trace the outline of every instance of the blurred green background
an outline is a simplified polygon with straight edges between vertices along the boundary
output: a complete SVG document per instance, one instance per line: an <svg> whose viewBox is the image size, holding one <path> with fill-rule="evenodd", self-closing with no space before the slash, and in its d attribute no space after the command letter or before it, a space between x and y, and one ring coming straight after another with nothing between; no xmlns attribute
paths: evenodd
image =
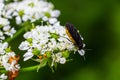
<svg viewBox="0 0 120 80"><path fill-rule="evenodd" d="M39 70L39 72L34 71L22 73L21 72L16 80L120 80L120 1L114 0L49 0L47 1L51 2L55 5L55 9L59 9L61 12L59 19L60 20L62 25L65 25L66 22L69 22L75 25L78 30L79 28L80 33L84 38L84 42L86 45L86 49L92 49L90 50L86 50L86 56L85 54L86 60L84 60L79 54L75 54L77 55L73 56L74 60L66 63L65 65L58 65L58 67L57 69L53 74L49 67L45 67ZM22 63L21 62L22 66L27 65L31 63L30 61L27 61L27 63L23 62Z"/></svg>

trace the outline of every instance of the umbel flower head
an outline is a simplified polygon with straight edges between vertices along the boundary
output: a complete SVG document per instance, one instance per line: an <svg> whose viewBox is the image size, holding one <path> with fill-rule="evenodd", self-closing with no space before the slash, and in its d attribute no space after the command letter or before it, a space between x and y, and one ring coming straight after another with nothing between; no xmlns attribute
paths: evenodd
<svg viewBox="0 0 120 80"><path fill-rule="evenodd" d="M44 0L23 0L19 2L14 2L7 5L3 14L4 14L4 16L10 19L15 17L16 24L21 24L22 22L31 21L29 22L34 22L38 20L47 21L52 24L58 20L56 18L60 15L60 11L58 10L53 10L54 6L53 4L48 2Z"/></svg>
<svg viewBox="0 0 120 80"><path fill-rule="evenodd" d="M4 40L6 35L12 37L13 35L16 31L14 28L15 27L11 27L10 22L8 19L8 18L5 17L3 13L4 13L5 7L5 3L4 5L3 0L0 0L0 40Z"/></svg>
<svg viewBox="0 0 120 80"><path fill-rule="evenodd" d="M0 46L0 67L2 67L9 73L12 73L8 75L10 76L8 76L10 78L12 78L8 80L12 80L13 77L14 79L17 75L20 68L19 64L18 63L19 57L17 57L15 53L12 51L11 50L9 46L8 48L8 43L7 42L3 43L1 41ZM7 79L7 76L6 77L5 74L1 74L0 78L4 80ZM12 76L15 75L14 77Z"/></svg>
<svg viewBox="0 0 120 80"><path fill-rule="evenodd" d="M71 52L75 52L79 49L74 45L75 44L71 42L66 32L66 30L64 26L61 26L59 22L54 23L56 24L50 25L51 24L47 25L37 26L30 31L29 31L24 34L24 38L27 39L21 43L19 47L20 50L24 50L27 52L22 56L24 57L24 61L28 60L29 59L35 60L41 62L45 59L47 59L49 63L50 66L53 66L57 64L55 63L65 64L67 60L68 59ZM38 59L39 57L39 61Z"/></svg>

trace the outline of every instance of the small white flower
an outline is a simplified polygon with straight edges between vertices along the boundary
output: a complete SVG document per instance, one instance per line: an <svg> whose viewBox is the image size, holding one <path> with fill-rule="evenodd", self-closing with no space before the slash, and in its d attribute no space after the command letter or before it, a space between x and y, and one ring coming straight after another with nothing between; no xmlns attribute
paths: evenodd
<svg viewBox="0 0 120 80"><path fill-rule="evenodd" d="M0 3L3 3L4 1L5 0L0 0Z"/></svg>
<svg viewBox="0 0 120 80"><path fill-rule="evenodd" d="M11 27L9 26L5 26L4 25L3 30L6 31L10 30Z"/></svg>
<svg viewBox="0 0 120 80"><path fill-rule="evenodd" d="M29 48L29 42L25 41L21 43L19 47L20 50L28 50Z"/></svg>
<svg viewBox="0 0 120 80"><path fill-rule="evenodd" d="M25 21L29 20L29 16L27 15L23 15L22 20Z"/></svg>
<svg viewBox="0 0 120 80"><path fill-rule="evenodd" d="M0 42L0 46L2 49L6 49L8 47L8 43L6 42L5 41L2 45Z"/></svg>
<svg viewBox="0 0 120 80"><path fill-rule="evenodd" d="M12 28L11 28L10 32L11 34L12 37L14 33L15 35L16 31L14 27Z"/></svg>
<svg viewBox="0 0 120 80"><path fill-rule="evenodd" d="M0 80L6 80L7 78L8 77L4 74L1 74L0 76Z"/></svg>
<svg viewBox="0 0 120 80"><path fill-rule="evenodd" d="M13 60L11 64L10 63L9 71L12 71L14 74L16 70L17 72L20 68L19 64L15 64L17 63L16 60Z"/></svg>
<svg viewBox="0 0 120 80"><path fill-rule="evenodd" d="M66 62L66 58L62 57L61 59L60 57L60 62L61 64L65 64Z"/></svg>
<svg viewBox="0 0 120 80"><path fill-rule="evenodd" d="M24 61L26 61L31 58L33 57L33 53L30 51L27 52L23 55L24 59Z"/></svg>
<svg viewBox="0 0 120 80"><path fill-rule="evenodd" d="M48 21L48 18L46 16L41 19L44 21Z"/></svg>
<svg viewBox="0 0 120 80"><path fill-rule="evenodd" d="M26 32L24 35L24 37L25 39L32 38L32 36L31 32Z"/></svg>
<svg viewBox="0 0 120 80"><path fill-rule="evenodd" d="M13 71L11 72L15 73L15 71L19 70L14 66L16 65L16 61L14 60L13 60L9 68L9 71Z"/></svg>
<svg viewBox="0 0 120 80"><path fill-rule="evenodd" d="M16 31L14 28L9 29L9 27L5 29L8 31L6 31L5 32L3 33L9 36L12 37L13 35ZM9 30L7 30L8 28Z"/></svg>
<svg viewBox="0 0 120 80"><path fill-rule="evenodd" d="M5 36L4 36L2 31L0 31L0 39L3 40L5 39Z"/></svg>
<svg viewBox="0 0 120 80"><path fill-rule="evenodd" d="M10 52L8 54L7 52L7 56L10 58L10 57L14 57L15 55L15 53L14 52Z"/></svg>
<svg viewBox="0 0 120 80"><path fill-rule="evenodd" d="M49 18L49 23L52 24L56 23L57 21L57 19L55 18Z"/></svg>
<svg viewBox="0 0 120 80"><path fill-rule="evenodd" d="M54 17L59 17L60 13L60 11L59 10L55 10L51 12L51 16Z"/></svg>
<svg viewBox="0 0 120 80"><path fill-rule="evenodd" d="M10 66L9 62L8 64L9 57L7 55L3 55L5 56L2 56L2 65L6 68L4 69L9 70Z"/></svg>
<svg viewBox="0 0 120 80"><path fill-rule="evenodd" d="M61 58L62 57L62 53L57 53L56 56L57 58Z"/></svg>
<svg viewBox="0 0 120 80"><path fill-rule="evenodd" d="M0 50L0 54L4 54L5 52L1 47Z"/></svg>
<svg viewBox="0 0 120 80"><path fill-rule="evenodd" d="M19 16L18 12L14 11L11 12L13 12L12 16L17 16L18 17Z"/></svg>
<svg viewBox="0 0 120 80"><path fill-rule="evenodd" d="M4 15L4 17L11 19L12 19L12 15L11 15L13 11L13 9L9 9L7 10L3 10L2 15ZM6 6L5 5L5 7L6 7Z"/></svg>
<svg viewBox="0 0 120 80"><path fill-rule="evenodd" d="M1 1L0 4L0 11L1 11L3 10L4 6L4 5ZM1 13L1 12L0 12L0 13Z"/></svg>
<svg viewBox="0 0 120 80"><path fill-rule="evenodd" d="M18 16L14 19L16 20L16 24L21 24L22 20L21 20L20 16Z"/></svg>
<svg viewBox="0 0 120 80"><path fill-rule="evenodd" d="M0 43L0 54L5 54L5 50L8 46L8 43L6 41L5 43L1 44L3 43Z"/></svg>
<svg viewBox="0 0 120 80"><path fill-rule="evenodd" d="M20 69L20 64L16 64L15 66L17 70Z"/></svg>
<svg viewBox="0 0 120 80"><path fill-rule="evenodd" d="M8 21L9 20L1 17L0 18L0 25L4 26L9 25L10 22Z"/></svg>

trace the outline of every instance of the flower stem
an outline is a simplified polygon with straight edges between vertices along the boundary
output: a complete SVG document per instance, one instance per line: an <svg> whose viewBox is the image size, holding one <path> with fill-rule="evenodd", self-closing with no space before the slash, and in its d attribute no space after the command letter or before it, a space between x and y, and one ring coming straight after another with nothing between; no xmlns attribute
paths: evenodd
<svg viewBox="0 0 120 80"><path fill-rule="evenodd" d="M23 68L20 69L20 72L27 72L37 70L37 69L39 66L40 65L36 65L34 66ZM0 69L0 73L6 73L7 71L3 69L1 71ZM42 67L41 66L41 68L42 68Z"/></svg>
<svg viewBox="0 0 120 80"><path fill-rule="evenodd" d="M25 28L24 27L22 28L16 32L13 36L14 37L10 37L3 41L5 42L9 42L13 40L14 39L23 32Z"/></svg>
<svg viewBox="0 0 120 80"><path fill-rule="evenodd" d="M21 34L27 29L29 29L33 26L32 25L30 22L26 22L22 24L21 23L20 27L23 27L17 31L13 36L14 37L10 37L4 40L4 42L9 42L16 38L17 37Z"/></svg>
<svg viewBox="0 0 120 80"><path fill-rule="evenodd" d="M0 73L6 73L8 71L4 70L0 70Z"/></svg>
<svg viewBox="0 0 120 80"><path fill-rule="evenodd" d="M2 69L6 69L4 67L0 67L0 71Z"/></svg>
<svg viewBox="0 0 120 80"><path fill-rule="evenodd" d="M23 68L20 69L20 72L26 72L30 71L37 70L37 69L39 65L36 65L34 66Z"/></svg>

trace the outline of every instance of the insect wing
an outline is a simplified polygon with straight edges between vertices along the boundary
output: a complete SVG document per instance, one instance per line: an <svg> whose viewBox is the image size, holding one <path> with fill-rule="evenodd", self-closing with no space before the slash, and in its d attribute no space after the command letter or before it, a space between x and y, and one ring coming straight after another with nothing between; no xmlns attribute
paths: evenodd
<svg viewBox="0 0 120 80"><path fill-rule="evenodd" d="M74 40L76 44L79 48L80 49L84 48L83 47L83 43L81 38L79 34L73 25L69 23L68 24L67 22L66 27L69 32L71 36Z"/></svg>

